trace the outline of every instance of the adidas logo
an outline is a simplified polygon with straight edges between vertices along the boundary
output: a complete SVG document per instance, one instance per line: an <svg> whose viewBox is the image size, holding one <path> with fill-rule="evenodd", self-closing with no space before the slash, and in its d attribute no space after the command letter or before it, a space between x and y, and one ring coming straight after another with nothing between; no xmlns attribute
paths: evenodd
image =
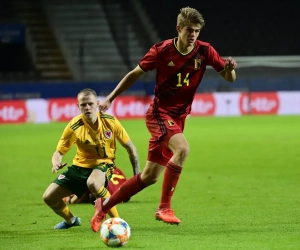
<svg viewBox="0 0 300 250"><path fill-rule="evenodd" d="M176 65L172 62L174 61L170 61L168 64L168 66L174 66Z"/></svg>
<svg viewBox="0 0 300 250"><path fill-rule="evenodd" d="M87 140L83 143L85 144L89 144L91 143Z"/></svg>

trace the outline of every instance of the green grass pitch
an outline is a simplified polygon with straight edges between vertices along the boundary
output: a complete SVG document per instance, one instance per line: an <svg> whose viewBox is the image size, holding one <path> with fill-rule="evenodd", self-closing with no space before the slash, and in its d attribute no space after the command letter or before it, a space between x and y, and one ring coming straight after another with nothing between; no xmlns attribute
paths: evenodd
<svg viewBox="0 0 300 250"><path fill-rule="evenodd" d="M247 116L227 118L221 117L187 118L185 133L190 145L190 153L173 199L173 207L181 221L180 226L171 226L154 220L154 212L159 202L162 176L159 182L133 197L129 203L118 205L120 216L128 222L132 229L131 239L124 249L199 250L279 250L300 249L300 116ZM19 250L108 249L99 239L99 234L91 231L89 221L93 213L93 207L89 204L71 205L71 210L83 220L82 226L60 231L53 230L53 226L62 220L49 209L42 201L42 194L56 174L51 174L51 157L65 124L60 122L50 124L0 125L1 174L0 189L0 250ZM149 135L143 120L121 121L138 149L142 168L145 163ZM133 174L126 151L119 145L116 163L129 177ZM75 149L64 158L71 165Z"/></svg>

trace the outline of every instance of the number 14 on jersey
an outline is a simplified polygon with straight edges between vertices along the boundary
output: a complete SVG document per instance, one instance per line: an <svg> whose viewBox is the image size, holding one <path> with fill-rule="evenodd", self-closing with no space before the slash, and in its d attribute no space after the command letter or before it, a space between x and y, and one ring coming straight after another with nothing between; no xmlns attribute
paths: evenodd
<svg viewBox="0 0 300 250"><path fill-rule="evenodd" d="M178 82L176 86L178 87L182 87L184 83L185 84L188 86L189 86L189 80L188 76L189 78L189 73L188 73L183 77L182 78L182 74L180 73L177 74L178 78ZM183 79L183 82L182 80Z"/></svg>

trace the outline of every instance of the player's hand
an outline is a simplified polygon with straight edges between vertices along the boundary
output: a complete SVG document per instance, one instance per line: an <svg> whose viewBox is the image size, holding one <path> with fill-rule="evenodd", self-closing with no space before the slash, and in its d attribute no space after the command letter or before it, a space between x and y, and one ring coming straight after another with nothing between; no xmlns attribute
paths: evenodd
<svg viewBox="0 0 300 250"><path fill-rule="evenodd" d="M104 113L111 107L111 103L109 99L105 99L102 103L100 103L99 107L99 111L100 113Z"/></svg>
<svg viewBox="0 0 300 250"><path fill-rule="evenodd" d="M237 64L235 60L231 57L228 57L226 60L225 65L225 69L226 71L230 71L234 70L237 66Z"/></svg>
<svg viewBox="0 0 300 250"><path fill-rule="evenodd" d="M67 163L63 163L63 164L59 162L52 162L52 173L57 173L59 169L61 169L67 165Z"/></svg>

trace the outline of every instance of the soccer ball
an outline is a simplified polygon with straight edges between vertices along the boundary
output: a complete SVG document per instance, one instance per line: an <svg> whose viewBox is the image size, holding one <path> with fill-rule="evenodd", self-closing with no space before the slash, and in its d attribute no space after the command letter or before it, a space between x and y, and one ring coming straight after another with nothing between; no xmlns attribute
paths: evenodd
<svg viewBox="0 0 300 250"><path fill-rule="evenodd" d="M105 244L110 247L120 247L126 244L130 238L131 230L127 222L124 220L120 218L110 218L108 219L102 223L100 230L100 237L101 239L104 243Z"/></svg>

